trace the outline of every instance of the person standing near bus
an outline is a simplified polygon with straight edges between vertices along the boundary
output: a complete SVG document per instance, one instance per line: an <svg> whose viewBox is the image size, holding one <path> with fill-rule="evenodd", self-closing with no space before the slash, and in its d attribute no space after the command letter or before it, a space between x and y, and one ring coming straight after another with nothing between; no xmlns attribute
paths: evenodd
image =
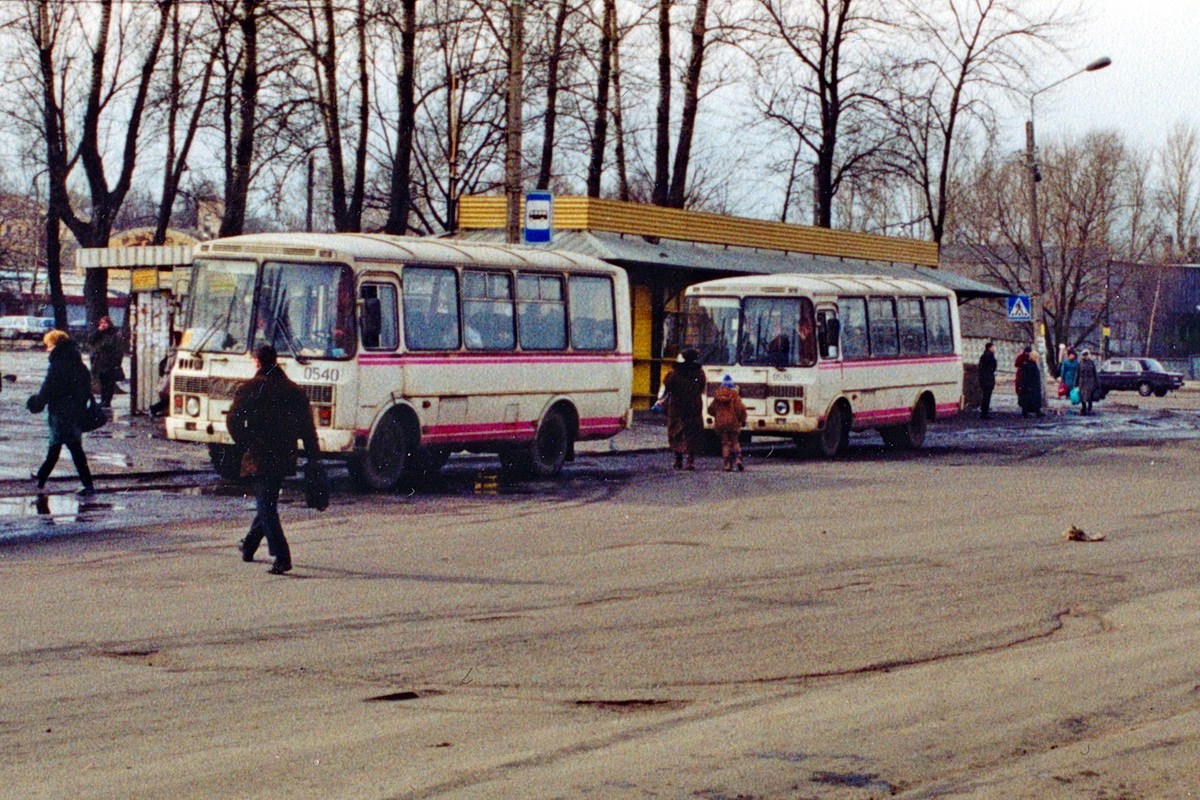
<svg viewBox="0 0 1200 800"><path fill-rule="evenodd" d="M1034 413L1037 417L1045 416L1042 410L1043 400L1043 388L1041 372L1038 363L1038 353L1030 352L1028 358L1021 366L1018 372L1018 401L1024 418Z"/></svg>
<svg viewBox="0 0 1200 800"><path fill-rule="evenodd" d="M996 381L997 359L995 355L994 343L989 341L985 344L983 353L979 361L977 374L979 386L981 391L980 412L980 419L990 419L990 404Z"/></svg>
<svg viewBox="0 0 1200 800"><path fill-rule="evenodd" d="M97 324L97 329L90 339L89 346L91 362L91 370L100 387L100 405L109 409L119 381L125 378L122 364L125 353L125 344L120 332L113 324L110 316L102 316Z"/></svg>
<svg viewBox="0 0 1200 800"><path fill-rule="evenodd" d="M667 405L667 429L669 446L674 453L674 469L694 470L694 456L700 445L699 440L703 433L703 400L706 384L706 380L702 367L698 362L699 352L693 348L686 348L681 355L683 360L676 363L664 380L665 391L669 398ZM686 468L684 461L686 455Z"/></svg>
<svg viewBox="0 0 1200 800"><path fill-rule="evenodd" d="M714 420L714 430L720 438L725 471L732 471L735 467L739 472L744 470L741 454L740 433L747 420L747 411L734 382L730 375L725 375L720 385L715 390L707 411Z"/></svg>
<svg viewBox="0 0 1200 800"><path fill-rule="evenodd" d="M1060 394L1069 398L1070 391L1076 387L1079 363L1077 359L1077 355L1075 349L1067 349L1065 359L1061 362L1059 376L1064 390L1060 390Z"/></svg>
<svg viewBox="0 0 1200 800"><path fill-rule="evenodd" d="M306 459L317 459L319 447L309 401L303 390L288 378L277 362L277 352L271 345L262 345L255 350L256 375L237 390L227 417L229 432L234 441L243 451L242 475L254 478L256 495L256 515L248 533L239 546L244 561L251 562L264 535L275 564L268 570L273 574L283 574L292 568L290 549L283 532L278 512L278 498L284 479L295 473L297 466L296 440L302 440Z"/></svg>

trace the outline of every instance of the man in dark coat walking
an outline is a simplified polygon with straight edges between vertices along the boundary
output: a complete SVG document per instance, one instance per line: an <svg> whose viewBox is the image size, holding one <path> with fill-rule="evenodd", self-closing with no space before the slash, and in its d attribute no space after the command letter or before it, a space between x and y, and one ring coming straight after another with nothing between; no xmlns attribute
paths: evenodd
<svg viewBox="0 0 1200 800"><path fill-rule="evenodd" d="M295 473L297 466L297 439L303 442L306 460L318 458L319 448L309 400L303 390L288 378L277 362L277 352L271 345L262 345L255 352L257 375L238 389L227 417L230 435L243 451L242 474L254 478L256 491L256 515L247 535L240 545L243 561L253 561L256 550L265 535L269 551L275 560L269 571L274 574L283 574L292 568L289 546L283 532L278 512L278 498L284 479Z"/></svg>
<svg viewBox="0 0 1200 800"><path fill-rule="evenodd" d="M996 381L997 359L995 355L993 342L987 342L984 347L984 351L979 361L978 368L978 381L981 392L980 411L980 419L990 419L990 404Z"/></svg>

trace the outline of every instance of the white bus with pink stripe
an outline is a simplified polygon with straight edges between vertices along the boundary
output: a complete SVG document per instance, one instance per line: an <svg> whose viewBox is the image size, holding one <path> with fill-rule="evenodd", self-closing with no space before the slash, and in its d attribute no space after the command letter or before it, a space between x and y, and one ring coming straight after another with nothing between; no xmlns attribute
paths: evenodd
<svg viewBox="0 0 1200 800"><path fill-rule="evenodd" d="M779 274L714 280L689 287L685 292L683 346L697 348L708 379L709 395L727 374L736 382L748 409L748 435L789 436L822 456L835 456L845 448L850 431L877 429L889 446L912 449L922 446L929 423L962 410L963 368L956 297L951 290L923 280L882 276Z"/></svg>
<svg viewBox="0 0 1200 800"><path fill-rule="evenodd" d="M392 489L408 474L438 470L453 451L498 453L505 467L544 476L558 473L578 440L609 438L627 427L631 419L632 373L629 288L625 271L585 256L526 247L352 233L343 234L253 234L197 244L183 336L171 378L171 402L167 426L168 438L208 444L215 467L228 477L237 474L238 460L224 422L236 387L253 375L252 352L260 344L273 344L288 375L305 389L313 406L322 452L346 459L357 482L367 489Z"/></svg>

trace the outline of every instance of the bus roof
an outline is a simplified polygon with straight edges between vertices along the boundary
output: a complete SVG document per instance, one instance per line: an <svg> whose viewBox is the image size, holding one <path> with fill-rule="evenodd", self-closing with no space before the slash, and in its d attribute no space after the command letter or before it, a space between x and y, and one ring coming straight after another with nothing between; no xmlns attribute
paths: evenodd
<svg viewBox="0 0 1200 800"><path fill-rule="evenodd" d="M927 295L953 297L955 292L947 288L928 281L879 275L849 275L774 274L736 277L709 281L693 285L687 289L689 294L755 293L772 294L866 294Z"/></svg>
<svg viewBox="0 0 1200 800"><path fill-rule="evenodd" d="M196 255L285 255L314 258L339 256L357 261L414 262L441 264L520 267L577 268L613 273L623 271L594 257L581 254L517 245L471 242L456 239L357 233L255 233L216 239L195 245Z"/></svg>

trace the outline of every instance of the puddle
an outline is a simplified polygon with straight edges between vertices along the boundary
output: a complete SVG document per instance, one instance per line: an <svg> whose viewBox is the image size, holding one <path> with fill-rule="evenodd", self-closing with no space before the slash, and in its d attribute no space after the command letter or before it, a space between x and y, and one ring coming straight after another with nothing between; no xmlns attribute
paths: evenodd
<svg viewBox="0 0 1200 800"><path fill-rule="evenodd" d="M0 498L0 517L39 518L51 524L59 522L68 523L83 521L94 515L125 510L122 506L116 505L93 498L84 498L71 494L39 494L33 495Z"/></svg>

